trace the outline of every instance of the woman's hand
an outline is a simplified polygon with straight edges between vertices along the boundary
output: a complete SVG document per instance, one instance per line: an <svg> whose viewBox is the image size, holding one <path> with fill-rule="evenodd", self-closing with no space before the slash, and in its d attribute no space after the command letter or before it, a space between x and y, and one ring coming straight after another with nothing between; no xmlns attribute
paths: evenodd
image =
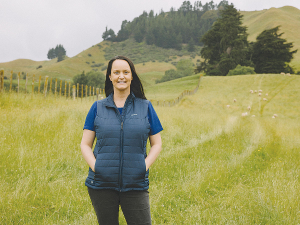
<svg viewBox="0 0 300 225"><path fill-rule="evenodd" d="M151 148L148 155L145 160L146 168L146 172L150 167L155 161L159 154L161 150L162 146L161 136L160 133L157 133L157 134L149 136L150 144Z"/></svg>
<svg viewBox="0 0 300 225"><path fill-rule="evenodd" d="M81 151L84 158L87 163L94 172L95 172L95 164L96 160L93 153L92 148L95 137L95 132L90 130L84 129L83 134L82 140L81 143Z"/></svg>
<svg viewBox="0 0 300 225"><path fill-rule="evenodd" d="M146 171L150 168L147 166L147 163L145 159Z"/></svg>

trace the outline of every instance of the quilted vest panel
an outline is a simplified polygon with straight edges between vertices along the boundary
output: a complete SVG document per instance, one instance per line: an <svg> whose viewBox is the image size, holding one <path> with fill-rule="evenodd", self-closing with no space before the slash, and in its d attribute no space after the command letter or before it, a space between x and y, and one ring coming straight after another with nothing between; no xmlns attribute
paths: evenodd
<svg viewBox="0 0 300 225"><path fill-rule="evenodd" d="M85 183L89 187L96 189L111 189L119 191L142 190L146 190L149 188L148 171L146 171L145 159L146 157L146 147L147 141L150 131L150 126L147 115L149 101L135 97L132 93L126 100L121 116L113 101L113 94L104 99L97 102L97 115L94 122L97 141L94 149L94 153L96 160L94 173L89 167L89 173Z"/></svg>

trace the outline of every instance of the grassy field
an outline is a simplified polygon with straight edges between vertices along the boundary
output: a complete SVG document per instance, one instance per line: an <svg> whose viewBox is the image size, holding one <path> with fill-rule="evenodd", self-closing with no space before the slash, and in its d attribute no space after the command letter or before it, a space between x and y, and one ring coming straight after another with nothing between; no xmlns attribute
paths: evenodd
<svg viewBox="0 0 300 225"><path fill-rule="evenodd" d="M162 132L163 148L161 155L150 170L150 196L153 224L298 224L300 220L300 154L299 149L300 139L299 120L300 76L260 75L245 75L225 77L203 77L198 92L194 95L185 97L177 106L169 108L155 107L164 128ZM0 98L0 139L1 153L0 176L2 181L0 185L0 224L96 224L96 219L84 183L89 168L81 156L80 143L85 117L93 101L89 100L83 102L50 97L45 99L41 96L30 97L2 94ZM179 82L171 81L156 90L155 85L146 87L147 97L167 98L169 92L175 95L180 95ZM198 81L196 75L181 81L195 87ZM249 93L250 89L263 91L263 96ZM250 115L245 117L240 116L251 105ZM121 225L126 223L121 214ZM274 113L279 116L275 119L271 118ZM269 101L262 101L265 96ZM163 91L158 97L158 91Z"/></svg>

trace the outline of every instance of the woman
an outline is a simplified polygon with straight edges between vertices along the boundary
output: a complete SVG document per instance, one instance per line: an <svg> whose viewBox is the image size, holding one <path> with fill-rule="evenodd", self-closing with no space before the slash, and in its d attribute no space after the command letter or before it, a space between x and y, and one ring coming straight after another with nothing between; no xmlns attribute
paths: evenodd
<svg viewBox="0 0 300 225"><path fill-rule="evenodd" d="M88 188L89 194L98 219L98 224L118 224L119 204L128 224L151 224L149 197L148 189L149 185L148 175L150 166L154 163L161 150L162 143L160 133L163 129L151 103L145 97L142 85L132 62L127 58L123 56L117 56L109 61L106 75L105 88L106 98L95 102L92 106L87 116L84 128L81 144L81 150L84 158L90 167L88 176L85 183ZM146 153L146 145L149 137L151 148L148 155ZM91 150L96 136L97 139L94 151Z"/></svg>

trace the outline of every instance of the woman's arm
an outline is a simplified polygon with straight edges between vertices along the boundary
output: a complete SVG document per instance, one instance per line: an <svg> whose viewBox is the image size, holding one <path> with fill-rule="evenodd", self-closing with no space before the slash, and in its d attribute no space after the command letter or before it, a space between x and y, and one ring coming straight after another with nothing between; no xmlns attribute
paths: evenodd
<svg viewBox="0 0 300 225"><path fill-rule="evenodd" d="M95 158L92 149L93 144L95 137L95 132L90 130L84 129L83 134L82 140L81 143L81 151L84 158L87 163L94 172L95 168L94 169L96 159Z"/></svg>
<svg viewBox="0 0 300 225"><path fill-rule="evenodd" d="M157 134L149 136L150 144L151 148L148 155L145 160L146 165L146 169L147 171L150 167L155 161L159 154L161 150L162 146L161 136L160 133L157 133Z"/></svg>

